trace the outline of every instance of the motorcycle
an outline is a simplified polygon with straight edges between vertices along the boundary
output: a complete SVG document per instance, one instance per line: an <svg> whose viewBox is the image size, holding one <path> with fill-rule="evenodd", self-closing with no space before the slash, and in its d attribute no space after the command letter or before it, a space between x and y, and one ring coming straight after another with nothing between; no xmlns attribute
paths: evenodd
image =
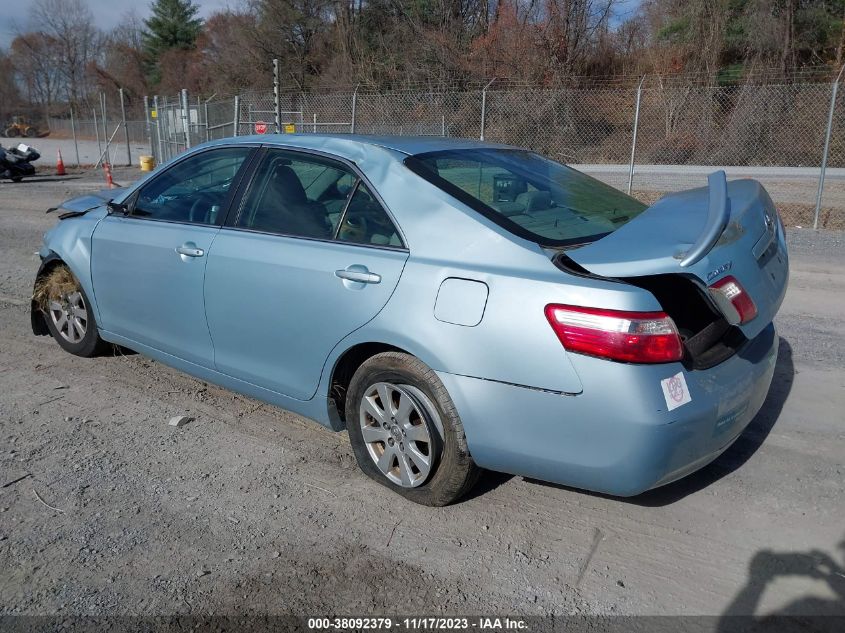
<svg viewBox="0 0 845 633"><path fill-rule="evenodd" d="M35 174L35 167L30 163L40 158L40 153L32 147L22 143L13 148L3 148L0 144L0 179L10 179L14 182L20 182L25 176L31 176Z"/></svg>

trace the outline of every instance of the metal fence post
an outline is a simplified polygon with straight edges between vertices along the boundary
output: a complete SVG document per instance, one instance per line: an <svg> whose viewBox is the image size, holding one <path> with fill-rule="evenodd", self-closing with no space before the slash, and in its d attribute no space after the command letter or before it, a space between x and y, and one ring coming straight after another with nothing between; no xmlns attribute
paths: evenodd
<svg viewBox="0 0 845 633"><path fill-rule="evenodd" d="M96 111L96 108L92 108L93 120L93 125L96 137L98 149L98 156L102 156L102 148L100 140L99 130Z"/></svg>
<svg viewBox="0 0 845 633"><path fill-rule="evenodd" d="M487 91L497 78L494 77L482 90L481 118L480 123L480 139L482 142L485 138L486 110Z"/></svg>
<svg viewBox="0 0 845 633"><path fill-rule="evenodd" d="M119 92L121 112L122 123L127 154L127 167L132 165L131 151L128 130L126 120L124 93L124 89L119 87Z"/></svg>
<svg viewBox="0 0 845 633"><path fill-rule="evenodd" d="M238 94L234 98L234 105L233 128L233 136L239 136L240 118L240 98Z"/></svg>
<svg viewBox="0 0 845 633"><path fill-rule="evenodd" d="M173 135L175 139L180 139L184 144L184 125L185 121L182 95L180 91L177 95L178 111L179 123L175 126ZM179 140L174 141L174 152L178 153L182 150L178 149L180 145ZM182 130L177 129L179 124L183 126ZM186 145L185 149L187 149Z"/></svg>
<svg viewBox="0 0 845 633"><path fill-rule="evenodd" d="M101 92L101 110L102 114L103 136L105 143L105 156L110 164L112 160L110 153L110 143L108 129L106 107L106 96L104 92Z"/></svg>
<svg viewBox="0 0 845 633"><path fill-rule="evenodd" d="M183 88L181 92L181 102L183 121L184 131L185 135L186 149L191 148L190 125L190 120L188 94L187 89Z"/></svg>
<svg viewBox="0 0 845 633"><path fill-rule="evenodd" d="M149 143L150 149L150 154L154 156L155 154L153 147L150 113L149 104L149 99L146 94L143 98L144 113L145 119L145 130L147 138Z"/></svg>
<svg viewBox="0 0 845 633"><path fill-rule="evenodd" d="M203 105L204 105L204 111L205 129L206 133L205 134L205 138L206 142L210 140L209 120L208 113L208 100L206 100Z"/></svg>
<svg viewBox="0 0 845 633"><path fill-rule="evenodd" d="M170 114L168 108L167 95L162 95L162 110L159 114L159 125L161 125L161 121L164 120L164 127L161 131L161 135L163 158L166 160L171 157L171 141L170 126L171 128Z"/></svg>
<svg viewBox="0 0 845 633"><path fill-rule="evenodd" d="M280 93L279 70L279 60L274 57L273 62L274 111L275 129L277 134L281 133L281 112Z"/></svg>
<svg viewBox="0 0 845 633"><path fill-rule="evenodd" d="M155 113L156 123L157 153L156 160L157 164L164 162L164 157L162 145L161 128L161 111L159 107L158 95L154 95L153 100L153 108Z"/></svg>
<svg viewBox="0 0 845 633"><path fill-rule="evenodd" d="M839 72L833 85L832 90L824 147L820 171L819 180L814 218L813 228L818 230L818 224L822 201L825 177L832 131L834 114L839 84L844 71L845 71L845 64Z"/></svg>
<svg viewBox="0 0 845 633"><path fill-rule="evenodd" d="M352 97L351 125L350 133L355 134L356 130L356 118L357 102L357 98L358 90L361 84L357 84Z"/></svg>
<svg viewBox="0 0 845 633"><path fill-rule="evenodd" d="M74 143L76 159L76 166L79 167L80 166L80 162L78 146L73 108L74 107L70 106L70 118L72 134Z"/></svg>
<svg viewBox="0 0 845 633"><path fill-rule="evenodd" d="M645 77L644 75L638 85L636 96L636 100L632 139L631 153L630 157L628 182L627 189L627 194L630 195L632 190L634 172L635 156L637 140L640 109L642 88Z"/></svg>

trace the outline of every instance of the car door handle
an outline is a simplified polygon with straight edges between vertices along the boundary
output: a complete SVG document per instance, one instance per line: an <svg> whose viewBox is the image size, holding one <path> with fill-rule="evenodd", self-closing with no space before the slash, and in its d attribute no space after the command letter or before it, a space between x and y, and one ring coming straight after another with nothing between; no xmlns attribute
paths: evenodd
<svg viewBox="0 0 845 633"><path fill-rule="evenodd" d="M340 270L336 270L335 275L340 278L346 280L363 283L372 284L378 284L381 280L381 276L378 274L365 271L344 269Z"/></svg>
<svg viewBox="0 0 845 633"><path fill-rule="evenodd" d="M195 246L183 245L175 249L178 254L190 257L200 257L204 255L204 250Z"/></svg>

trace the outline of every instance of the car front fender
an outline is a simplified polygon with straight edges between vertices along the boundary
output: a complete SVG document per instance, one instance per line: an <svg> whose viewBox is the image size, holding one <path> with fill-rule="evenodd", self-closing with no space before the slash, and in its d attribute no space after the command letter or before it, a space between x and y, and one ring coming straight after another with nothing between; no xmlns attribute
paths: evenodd
<svg viewBox="0 0 845 633"><path fill-rule="evenodd" d="M84 215L63 220L45 234L43 245L39 252L41 262L35 280L59 260L67 266L79 282L87 297L95 319L99 321L100 315L91 277L91 248L93 232L99 222L106 214L105 208L99 208ZM33 303L31 307L31 320L34 334L47 334L42 314Z"/></svg>

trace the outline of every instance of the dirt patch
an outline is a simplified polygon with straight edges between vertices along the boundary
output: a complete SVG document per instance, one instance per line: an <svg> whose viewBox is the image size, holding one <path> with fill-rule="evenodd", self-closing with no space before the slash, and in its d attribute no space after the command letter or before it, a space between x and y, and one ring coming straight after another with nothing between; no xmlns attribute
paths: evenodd
<svg viewBox="0 0 845 633"><path fill-rule="evenodd" d="M65 354L50 338L31 335L29 307L42 233L57 220L43 211L71 195L102 188L101 174L77 180L50 179L0 188L0 565L0 614L61 615L294 614L677 614L770 613L793 607L802 613L824 604L845 611L834 582L843 566L844 446L841 427L845 373L845 250L839 233L790 230L792 276L786 301L777 321L782 339L773 387L760 415L736 444L708 468L677 483L633 499L616 499L504 475L486 474L464 503L436 510L407 503L358 473L347 438L292 414L189 377L134 353L86 360ZM188 415L195 420L179 429L166 424L174 415Z"/></svg>

